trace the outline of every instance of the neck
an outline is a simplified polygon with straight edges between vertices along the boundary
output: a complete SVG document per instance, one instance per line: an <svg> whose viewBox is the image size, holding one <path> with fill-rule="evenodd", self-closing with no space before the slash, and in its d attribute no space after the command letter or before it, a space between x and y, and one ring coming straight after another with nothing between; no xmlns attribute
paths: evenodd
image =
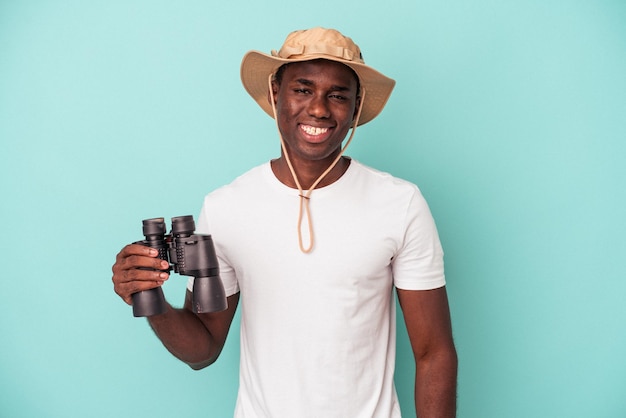
<svg viewBox="0 0 626 418"><path fill-rule="evenodd" d="M325 160L319 161L293 161L293 167L301 186L305 190L309 190L312 186L330 165L334 159L330 159L329 161ZM291 173L284 155L279 158L271 161L272 171L279 181L291 188L298 188ZM315 189L327 186L337 181L347 170L350 164L350 158L343 156L337 163L329 173L316 185Z"/></svg>

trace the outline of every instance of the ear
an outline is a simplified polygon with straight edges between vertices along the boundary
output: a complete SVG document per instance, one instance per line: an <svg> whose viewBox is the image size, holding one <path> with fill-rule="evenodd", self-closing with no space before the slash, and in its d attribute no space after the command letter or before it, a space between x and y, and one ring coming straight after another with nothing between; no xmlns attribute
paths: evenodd
<svg viewBox="0 0 626 418"><path fill-rule="evenodd" d="M268 90L268 94L267 99L269 104L271 105L272 103L272 98L273 96L274 104L278 103L276 98L278 93L279 87L278 83L276 81L272 80L271 85L271 90Z"/></svg>
<svg viewBox="0 0 626 418"><path fill-rule="evenodd" d="M359 109L361 105L361 95L358 95L356 98L354 111L353 114L352 121L354 122L355 118L356 119Z"/></svg>

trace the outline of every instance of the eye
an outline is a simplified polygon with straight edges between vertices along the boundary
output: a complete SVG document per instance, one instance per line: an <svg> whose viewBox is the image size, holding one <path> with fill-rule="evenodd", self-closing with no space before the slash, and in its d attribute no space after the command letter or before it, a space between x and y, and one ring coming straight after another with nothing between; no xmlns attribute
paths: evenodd
<svg viewBox="0 0 626 418"><path fill-rule="evenodd" d="M343 101L347 100L349 99L345 96L337 94L331 94L329 97L336 100Z"/></svg>
<svg viewBox="0 0 626 418"><path fill-rule="evenodd" d="M293 91L298 94L309 94L310 92L310 90L305 88L295 88Z"/></svg>

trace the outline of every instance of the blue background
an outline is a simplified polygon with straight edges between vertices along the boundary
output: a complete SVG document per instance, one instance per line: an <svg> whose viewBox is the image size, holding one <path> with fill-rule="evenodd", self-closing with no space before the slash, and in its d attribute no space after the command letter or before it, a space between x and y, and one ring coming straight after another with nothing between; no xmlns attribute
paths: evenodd
<svg viewBox="0 0 626 418"><path fill-rule="evenodd" d="M267 2L149 1L0 1L0 215L3 231L0 248L4 263L0 293L0 417L226 417L232 414L237 389L238 321L218 364L195 373L169 355L149 330L113 292L110 269L117 251L126 243L141 238L141 218L198 214L203 195L280 152L273 123L246 94L239 81L239 63L245 51L278 49L289 31L314 26L335 27L357 40L368 63L397 80L397 88L380 118L358 130L348 154L360 161L417 183L430 203L446 253L448 288L460 361L458 414L460 418L521 417L626 417L626 274L626 187L626 3L622 1L319 1L312 3L272 0ZM401 321L396 383L405 416L412 416L413 361ZM172 304L182 305L185 279L174 276L164 288Z"/></svg>

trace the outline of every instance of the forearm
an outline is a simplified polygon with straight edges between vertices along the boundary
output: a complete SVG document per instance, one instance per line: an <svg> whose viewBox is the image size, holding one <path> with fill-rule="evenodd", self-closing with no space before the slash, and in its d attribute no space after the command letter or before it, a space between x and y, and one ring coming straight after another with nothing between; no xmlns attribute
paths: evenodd
<svg viewBox="0 0 626 418"><path fill-rule="evenodd" d="M148 318L149 323L157 336L170 353L194 369L199 369L207 366L215 361L222 347L211 335L202 322L197 316L186 308L178 309L169 306L166 313Z"/></svg>
<svg viewBox="0 0 626 418"><path fill-rule="evenodd" d="M452 418L456 416L456 393L457 371L457 356L453 347L433 353L429 353L420 358L416 364L415 393L415 405L418 418Z"/></svg>

